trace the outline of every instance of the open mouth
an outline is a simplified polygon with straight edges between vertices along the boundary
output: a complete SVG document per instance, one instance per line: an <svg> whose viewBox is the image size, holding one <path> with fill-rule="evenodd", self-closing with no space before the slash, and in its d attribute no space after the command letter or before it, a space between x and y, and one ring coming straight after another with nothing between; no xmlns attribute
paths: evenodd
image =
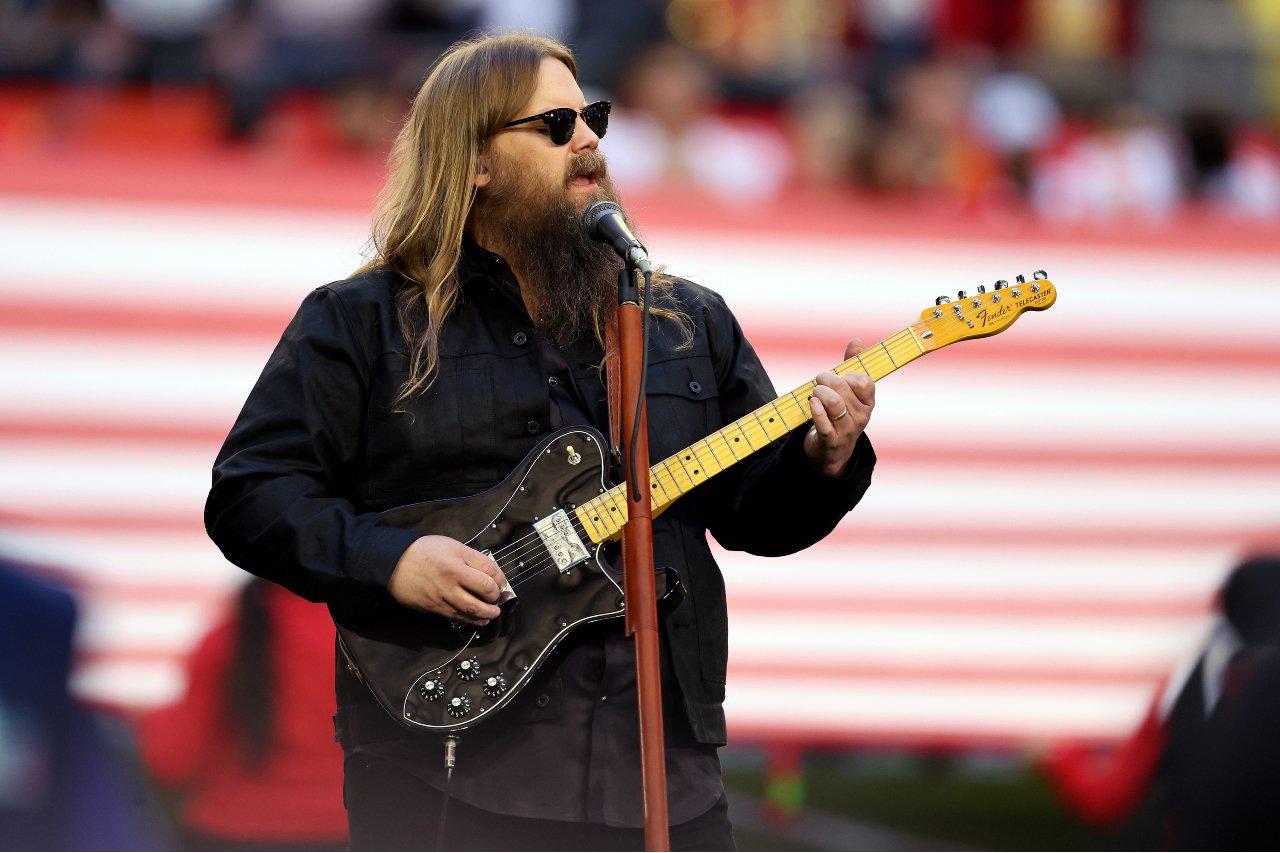
<svg viewBox="0 0 1280 853"><path fill-rule="evenodd" d="M570 179L570 185L577 187L592 187L597 185L600 173L593 169L592 171L581 173L574 176Z"/></svg>

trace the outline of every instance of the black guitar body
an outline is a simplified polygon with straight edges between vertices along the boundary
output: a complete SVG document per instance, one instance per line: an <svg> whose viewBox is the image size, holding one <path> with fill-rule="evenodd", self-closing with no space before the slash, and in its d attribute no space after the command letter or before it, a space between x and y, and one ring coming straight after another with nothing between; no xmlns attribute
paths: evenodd
<svg viewBox="0 0 1280 853"><path fill-rule="evenodd" d="M493 555L511 587L501 606L502 616L480 629L389 603L378 607L331 607L341 646L352 668L391 716L410 729L445 732L462 730L491 719L517 695L552 652L579 626L623 616L622 576L617 567L617 543L595 544L574 516L572 510L608 489L605 441L589 427L567 427L538 442L506 479L484 492L463 498L420 502L388 510L381 517L393 525L426 534L445 535ZM660 606L665 612L678 603L683 592L673 571L663 570L657 578Z"/></svg>

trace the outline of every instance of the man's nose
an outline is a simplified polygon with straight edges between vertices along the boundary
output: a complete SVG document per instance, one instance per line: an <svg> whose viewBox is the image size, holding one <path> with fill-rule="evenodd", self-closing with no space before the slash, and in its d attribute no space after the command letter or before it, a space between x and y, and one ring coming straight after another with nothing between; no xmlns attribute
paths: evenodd
<svg viewBox="0 0 1280 853"><path fill-rule="evenodd" d="M588 150L597 150L600 138L590 129L582 118L578 116L575 121L574 134L570 141L571 150L575 153Z"/></svg>

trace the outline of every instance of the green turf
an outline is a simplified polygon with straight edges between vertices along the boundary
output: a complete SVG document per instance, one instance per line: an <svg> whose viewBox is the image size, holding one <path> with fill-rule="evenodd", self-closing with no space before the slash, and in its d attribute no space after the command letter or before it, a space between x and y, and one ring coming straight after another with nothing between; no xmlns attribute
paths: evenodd
<svg viewBox="0 0 1280 853"><path fill-rule="evenodd" d="M852 758L811 757L805 764L806 806L828 813L911 834L946 847L1004 850L1094 850L1130 846L1115 835L1093 832L1074 821L1061 809L1041 775L1028 765L1012 761L934 760L889 755ZM726 760L725 779L730 789L763 796L764 776L758 762ZM740 839L742 849L785 849L767 837Z"/></svg>

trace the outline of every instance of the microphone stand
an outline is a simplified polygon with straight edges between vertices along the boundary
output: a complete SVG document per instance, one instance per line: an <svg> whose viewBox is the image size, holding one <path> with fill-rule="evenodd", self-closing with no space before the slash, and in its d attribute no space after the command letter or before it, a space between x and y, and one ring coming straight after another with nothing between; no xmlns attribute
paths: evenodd
<svg viewBox="0 0 1280 853"><path fill-rule="evenodd" d="M640 306L637 267L629 258L619 276L618 330L624 476L627 490L627 521L623 529L622 555L625 599L625 629L628 636L634 636L644 816L645 849L652 851L669 851L668 810L661 691L659 629L657 613L650 488L647 407L642 388L645 361L644 314ZM640 427L637 433L634 428L638 418ZM637 435L634 448L630 437ZM634 406L639 394L640 406Z"/></svg>

